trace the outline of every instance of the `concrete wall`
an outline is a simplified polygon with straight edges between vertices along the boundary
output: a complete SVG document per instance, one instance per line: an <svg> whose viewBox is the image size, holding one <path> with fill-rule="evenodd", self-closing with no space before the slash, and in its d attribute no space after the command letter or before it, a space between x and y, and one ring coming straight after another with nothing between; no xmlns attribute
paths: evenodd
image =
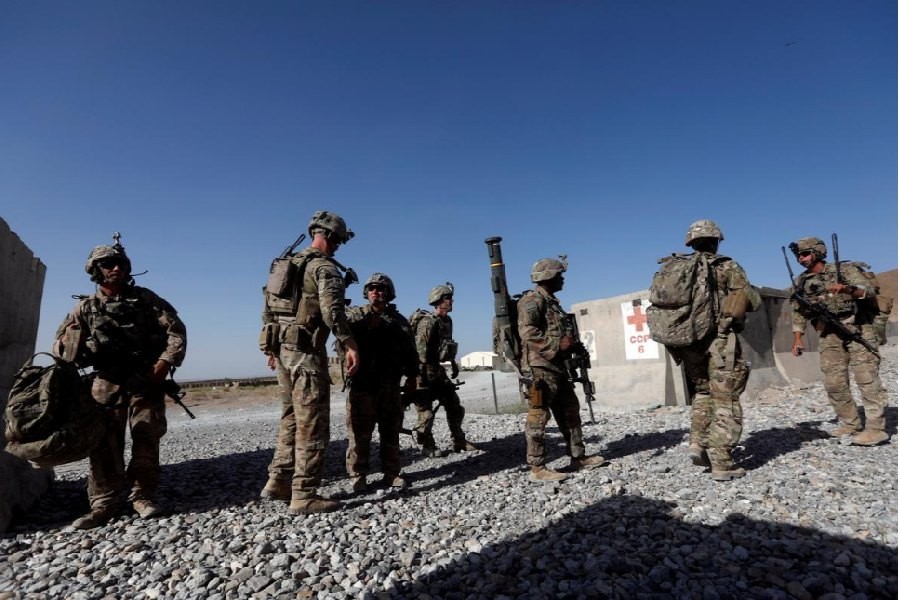
<svg viewBox="0 0 900 600"><path fill-rule="evenodd" d="M15 373L34 352L40 313L40 308L46 267L10 228L4 220L0 218L0 404L4 409L12 379Z"/></svg>
<svg viewBox="0 0 900 600"><path fill-rule="evenodd" d="M596 387L596 395L599 407L606 409L634 410L661 405L685 405L689 398L685 379L681 367L676 365L663 346L650 339L646 319L646 310L649 305L649 290L642 291L606 299L574 304L571 310L576 316L583 341L591 355L591 377ZM806 334L807 350L800 358L790 354L792 340L789 302L785 292L764 287L760 291L764 302L758 311L750 313L740 338L745 360L752 365L747 388L749 394L768 387L798 382L813 382L819 379L817 339L810 328Z"/></svg>
<svg viewBox="0 0 900 600"><path fill-rule="evenodd" d="M42 263L9 227L5 221L0 218L0 432L5 430L3 416L11 383L15 373L34 352L39 319L40 306L46 269ZM0 502L0 532L5 531L15 511L28 509L49 487L53 477L52 469L36 469L31 464L1 450L6 445L5 438L0 434Z"/></svg>

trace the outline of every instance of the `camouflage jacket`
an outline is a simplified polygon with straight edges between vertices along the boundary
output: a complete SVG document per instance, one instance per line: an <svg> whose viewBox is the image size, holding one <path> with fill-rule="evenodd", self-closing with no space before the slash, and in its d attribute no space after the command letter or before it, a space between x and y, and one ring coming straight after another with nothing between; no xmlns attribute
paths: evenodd
<svg viewBox="0 0 900 600"><path fill-rule="evenodd" d="M446 373L440 362L455 360L456 343L452 339L453 329L452 320L449 315L442 317L433 312L419 320L414 333L420 373L425 384L438 378L446 378Z"/></svg>
<svg viewBox="0 0 900 600"><path fill-rule="evenodd" d="M849 325L862 323L874 312L866 309L871 305L875 296L875 291L869 279L857 268L851 265L845 265L842 260L841 277L843 284L855 286L865 291L864 298L854 299L847 294L834 294L827 292L827 287L837 283L837 272L834 263L825 263L823 270L819 273L803 272L794 280L794 289L798 295L814 303L818 303ZM812 320L814 326L818 325L812 315L796 301L792 299L792 332L804 332L808 321Z"/></svg>
<svg viewBox="0 0 900 600"><path fill-rule="evenodd" d="M81 299L57 330L53 350L54 354L74 361L81 366L92 366L105 377L112 380L126 378L136 372L148 369L160 358L176 367L181 365L186 353L186 329L173 306L150 290L136 286L126 286L122 294L114 297L107 296L101 291Z"/></svg>
<svg viewBox="0 0 900 600"><path fill-rule="evenodd" d="M564 311L558 299L544 288L539 285L524 294L517 303L518 323L518 331L522 345L522 372L527 373L536 367L559 373L565 373L564 361L569 355L559 349L560 341L564 336L573 334Z"/></svg>
<svg viewBox="0 0 900 600"><path fill-rule="evenodd" d="M347 314L351 332L358 346L360 362L359 369L352 379L351 388L356 388L374 385L381 382L398 383L402 376L415 377L418 373L418 357L412 332L406 318L398 312L394 304L389 304L381 314L377 314L372 311L371 305L355 306L348 309Z"/></svg>
<svg viewBox="0 0 900 600"><path fill-rule="evenodd" d="M308 354L325 355L327 339L330 331L340 343L352 337L347 317L345 298L345 284L341 273L335 261L320 250L310 247L293 258L297 260L306 259L306 265L302 275L299 304L296 317L281 330L281 343L288 349ZM264 324L274 319L264 308L263 317Z"/></svg>
<svg viewBox="0 0 900 600"><path fill-rule="evenodd" d="M730 325L724 322L721 308L724 304L726 297L736 292L743 292L748 302L748 311L754 311L758 309L762 302L758 292L751 284L743 268L735 261L729 257L721 255L706 253L715 273L716 299L716 306L720 308L718 313L720 328L726 328Z"/></svg>

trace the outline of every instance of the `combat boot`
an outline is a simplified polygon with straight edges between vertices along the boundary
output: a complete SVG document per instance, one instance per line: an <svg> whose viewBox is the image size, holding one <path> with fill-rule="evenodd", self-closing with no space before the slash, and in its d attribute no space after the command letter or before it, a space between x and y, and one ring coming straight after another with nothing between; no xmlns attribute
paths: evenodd
<svg viewBox="0 0 900 600"><path fill-rule="evenodd" d="M160 515L164 512L161 507L152 501L147 499L135 499L132 504L135 511L142 518L152 518Z"/></svg>
<svg viewBox="0 0 900 600"><path fill-rule="evenodd" d="M355 476L351 478L351 486L353 493L363 493L367 491L367 484L365 476Z"/></svg>
<svg viewBox="0 0 900 600"><path fill-rule="evenodd" d="M261 492L259 496L263 499L272 500L289 501L291 498L291 486L290 481L270 478Z"/></svg>
<svg viewBox="0 0 900 600"><path fill-rule="evenodd" d="M119 508L115 506L110 506L92 509L91 512L73 521L72 526L83 530L95 528L105 524L119 513Z"/></svg>
<svg viewBox="0 0 900 600"><path fill-rule="evenodd" d="M711 467L711 463L706 449L696 443L692 443L689 448L688 455L692 463L696 466L707 467Z"/></svg>
<svg viewBox="0 0 900 600"><path fill-rule="evenodd" d="M384 475L384 477L380 480L380 484L383 486L400 489L406 489L409 485L408 481L400 475Z"/></svg>
<svg viewBox="0 0 900 600"><path fill-rule="evenodd" d="M422 453L424 457L431 458L443 458L446 454L444 451L440 450L433 446L422 446Z"/></svg>
<svg viewBox="0 0 900 600"><path fill-rule="evenodd" d="M865 446L875 446L884 443L890 439L887 433L880 430L867 429L852 436L850 444L854 445Z"/></svg>
<svg viewBox="0 0 900 600"><path fill-rule="evenodd" d="M529 474L529 479L534 482L548 482L561 481L566 479L567 475L542 466L533 466Z"/></svg>
<svg viewBox="0 0 900 600"><path fill-rule="evenodd" d="M715 467L712 468L711 473L712 479L716 481L728 481L744 477L746 475L746 471L742 468L733 466L729 469L724 469L720 470Z"/></svg>
<svg viewBox="0 0 900 600"><path fill-rule="evenodd" d="M591 469L607 465L608 461L603 457L599 455L593 455L591 456L586 456L575 458L571 458L570 461L569 468L576 471L584 469Z"/></svg>
<svg viewBox="0 0 900 600"><path fill-rule="evenodd" d="M334 500L322 498L320 495L314 495L300 499L292 499L287 512L292 515L296 515L333 512L340 508L340 503Z"/></svg>
<svg viewBox="0 0 900 600"><path fill-rule="evenodd" d="M859 427L848 424L842 423L842 424L830 432L829 431L829 435L833 437L842 437L842 436L855 434L861 431Z"/></svg>
<svg viewBox="0 0 900 600"><path fill-rule="evenodd" d="M482 449L473 443L467 440L462 441L453 443L453 451L458 453L462 452L477 451Z"/></svg>

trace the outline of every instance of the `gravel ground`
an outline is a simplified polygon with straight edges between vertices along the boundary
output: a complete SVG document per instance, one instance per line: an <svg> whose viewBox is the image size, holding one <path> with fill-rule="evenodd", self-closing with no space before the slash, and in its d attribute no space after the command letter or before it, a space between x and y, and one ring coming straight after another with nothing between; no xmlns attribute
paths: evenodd
<svg viewBox="0 0 900 600"><path fill-rule="evenodd" d="M669 407L635 413L603 413L584 429L589 452L599 452L611 460L608 467L574 474L561 484L530 484L524 464L523 414L473 414L485 406L483 373L459 390L469 411L463 428L484 451L423 460L408 435L401 440L411 489L401 492L378 489L354 497L342 465L346 446L342 394L335 392L324 494L344 500L341 512L291 518L284 503L259 501L275 439L278 410L275 399L204 403L192 406L199 419L190 422L176 406L169 409L170 431L163 441L163 499L171 512L162 518L143 521L130 512L91 532L75 530L67 524L87 509L84 461L57 470L57 486L30 515L20 515L0 541L0 600L11 598L509 598L823 598L897 598L897 347L885 347L881 374L889 393L888 424L891 442L875 448L855 447L826 435L835 421L820 384L778 388L744 399L745 433L735 458L749 471L744 479L719 484L686 459L689 408ZM552 467L567 465L560 435L548 426ZM450 445L443 412L434 427L439 444ZM498 377L501 395L509 396L508 381Z"/></svg>

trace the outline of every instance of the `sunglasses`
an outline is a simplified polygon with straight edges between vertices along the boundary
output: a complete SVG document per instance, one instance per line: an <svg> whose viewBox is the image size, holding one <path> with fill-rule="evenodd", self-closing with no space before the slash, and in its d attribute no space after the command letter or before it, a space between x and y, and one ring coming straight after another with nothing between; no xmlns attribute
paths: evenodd
<svg viewBox="0 0 900 600"><path fill-rule="evenodd" d="M121 260L114 258L108 258L97 261L97 265L104 269L112 269L117 266L121 267L123 264Z"/></svg>
<svg viewBox="0 0 900 600"><path fill-rule="evenodd" d="M798 253L799 258L800 257L807 257L813 255L813 251L809 250L803 250Z"/></svg>
<svg viewBox="0 0 900 600"><path fill-rule="evenodd" d="M383 285L377 284L371 284L366 287L370 291L378 291L382 292L386 291L387 288Z"/></svg>

